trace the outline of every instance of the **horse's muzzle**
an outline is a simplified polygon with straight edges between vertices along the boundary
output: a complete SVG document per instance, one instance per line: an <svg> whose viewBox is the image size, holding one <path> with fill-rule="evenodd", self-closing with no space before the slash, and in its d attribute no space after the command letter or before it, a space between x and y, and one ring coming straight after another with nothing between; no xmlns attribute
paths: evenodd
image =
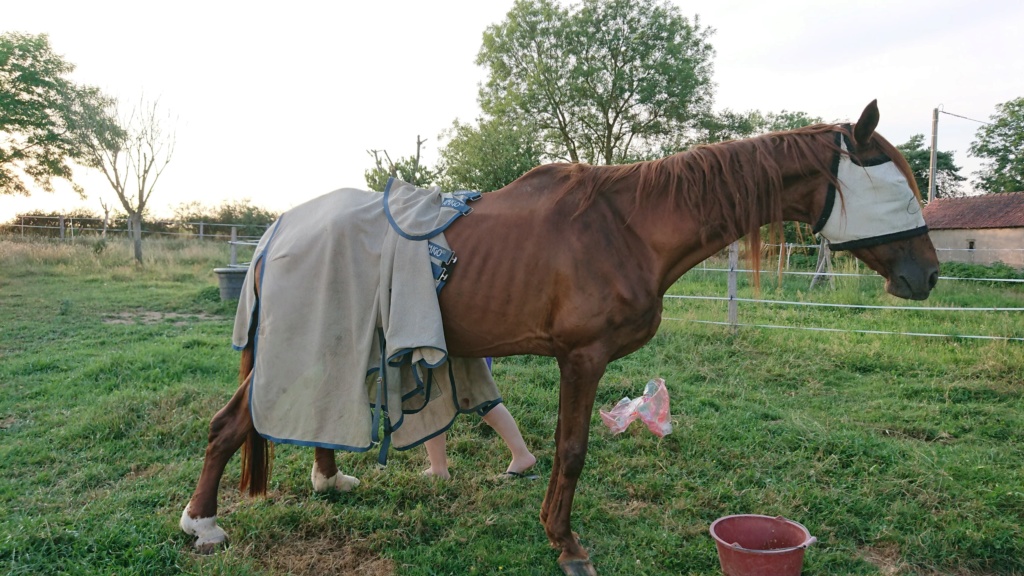
<svg viewBox="0 0 1024 576"><path fill-rule="evenodd" d="M928 267L906 270L901 270L888 278L885 287L887 292L897 297L912 300L924 300L928 298L932 289L936 286L939 275L938 266L928 266Z"/></svg>

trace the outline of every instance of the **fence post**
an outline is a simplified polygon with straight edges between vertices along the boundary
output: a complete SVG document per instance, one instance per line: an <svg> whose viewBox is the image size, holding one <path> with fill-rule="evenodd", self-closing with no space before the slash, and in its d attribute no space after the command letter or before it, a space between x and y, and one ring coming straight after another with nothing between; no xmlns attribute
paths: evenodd
<svg viewBox="0 0 1024 576"><path fill-rule="evenodd" d="M738 254L738 242L733 242L729 247L728 297L729 295L728 308L728 321L734 333L737 329L738 318L737 309L737 276Z"/></svg>
<svg viewBox="0 0 1024 576"><path fill-rule="evenodd" d="M819 248L817 265L815 274L812 279L809 289L813 289L820 278L824 277L828 279L829 286L834 289L835 285L834 278L832 274L831 255L831 251L826 240L822 238Z"/></svg>
<svg viewBox="0 0 1024 576"><path fill-rule="evenodd" d="M23 239L25 232L24 215L21 216L19 216L21 231L21 235Z"/></svg>
<svg viewBox="0 0 1024 576"><path fill-rule="evenodd" d="M200 221L199 226L199 240L203 240L204 238L204 223Z"/></svg>
<svg viewBox="0 0 1024 576"><path fill-rule="evenodd" d="M59 216L59 237L62 242L65 238L65 220L63 214Z"/></svg>
<svg viewBox="0 0 1024 576"><path fill-rule="evenodd" d="M237 265L237 246L235 242L237 241L237 226L231 226L231 248L230 265L233 266Z"/></svg>

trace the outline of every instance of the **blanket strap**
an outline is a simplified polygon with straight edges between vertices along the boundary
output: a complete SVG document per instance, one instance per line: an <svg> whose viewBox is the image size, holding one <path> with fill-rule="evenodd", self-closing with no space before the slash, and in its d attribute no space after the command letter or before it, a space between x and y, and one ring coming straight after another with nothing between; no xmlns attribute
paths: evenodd
<svg viewBox="0 0 1024 576"><path fill-rule="evenodd" d="M432 259L444 264L453 264L456 259L453 251L431 241L428 241L428 251Z"/></svg>
<svg viewBox="0 0 1024 576"><path fill-rule="evenodd" d="M438 295L450 276L451 269L458 260L453 251L431 241L428 241L428 251L433 277L435 281L435 290Z"/></svg>
<svg viewBox="0 0 1024 576"><path fill-rule="evenodd" d="M382 352L377 381L377 396L374 406L371 428L371 439L373 443L380 442L381 446L377 462L384 467L387 462L387 453L391 443L392 429L387 410L383 408L387 389L387 369L385 356ZM382 328L378 328L377 333L381 351L386 349L385 335ZM380 439L379 430L382 420L383 415L384 439Z"/></svg>
<svg viewBox="0 0 1024 576"><path fill-rule="evenodd" d="M458 211L463 215L469 214L473 210L466 202L459 198L452 196L448 196L442 199L441 206L444 207L454 209Z"/></svg>

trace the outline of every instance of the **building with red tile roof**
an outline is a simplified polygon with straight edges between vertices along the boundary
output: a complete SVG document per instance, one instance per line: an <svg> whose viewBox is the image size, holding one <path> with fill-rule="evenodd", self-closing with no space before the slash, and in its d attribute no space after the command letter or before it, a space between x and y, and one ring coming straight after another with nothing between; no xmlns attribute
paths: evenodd
<svg viewBox="0 0 1024 576"><path fill-rule="evenodd" d="M989 264L999 261L1020 268L1024 268L1024 192L990 194L958 198L939 198L932 201L924 208L923 214L941 261L963 262Z"/></svg>

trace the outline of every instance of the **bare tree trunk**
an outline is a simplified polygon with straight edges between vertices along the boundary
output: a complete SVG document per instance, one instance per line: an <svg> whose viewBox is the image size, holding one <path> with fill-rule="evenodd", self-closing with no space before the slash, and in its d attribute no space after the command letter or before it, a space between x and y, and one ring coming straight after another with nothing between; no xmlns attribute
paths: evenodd
<svg viewBox="0 0 1024 576"><path fill-rule="evenodd" d="M143 263L142 252L142 228L141 230L142 216L140 213L136 213L129 216L130 228L131 228L134 247L134 256L139 266Z"/></svg>
<svg viewBox="0 0 1024 576"><path fill-rule="evenodd" d="M419 168L421 153L422 144L427 140L421 140L419 135L416 136L416 154L413 166L413 174L412 176L413 182L409 182L415 186L420 186Z"/></svg>
<svg viewBox="0 0 1024 576"><path fill-rule="evenodd" d="M116 102L109 111L110 118L122 117L116 122L121 125L117 133L110 132L99 135L89 141L91 157L88 162L103 173L129 216L127 226L134 245L134 257L139 265L143 264L142 249L142 218L147 204L158 180L172 157L174 146L174 135L163 130L161 126L156 102L148 104L140 100L140 104L126 117L120 115Z"/></svg>
<svg viewBox="0 0 1024 576"><path fill-rule="evenodd" d="M101 236L102 240L106 238L109 225L109 215L110 211L109 207L105 202L101 200L100 202L104 212L103 225Z"/></svg>

